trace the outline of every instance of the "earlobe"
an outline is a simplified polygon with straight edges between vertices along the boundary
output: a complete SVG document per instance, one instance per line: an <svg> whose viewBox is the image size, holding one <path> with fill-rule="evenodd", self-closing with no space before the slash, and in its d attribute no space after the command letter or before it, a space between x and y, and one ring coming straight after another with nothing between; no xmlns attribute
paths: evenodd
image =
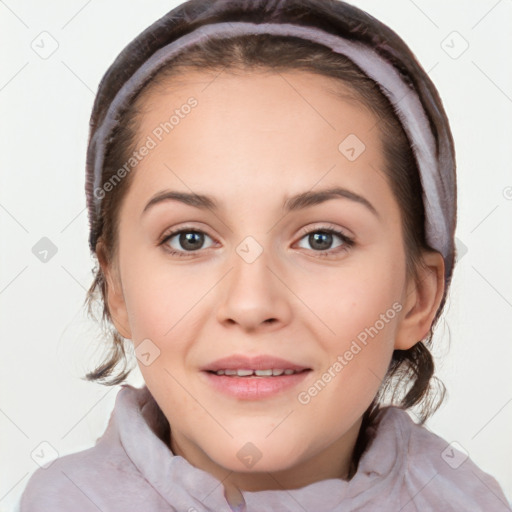
<svg viewBox="0 0 512 512"><path fill-rule="evenodd" d="M395 339L395 349L406 350L425 338L429 332L443 297L444 291L444 261L441 254L435 251L424 252L423 259L424 264L419 266L417 279L409 282L403 298L403 316L398 327Z"/></svg>
<svg viewBox="0 0 512 512"><path fill-rule="evenodd" d="M131 339L132 337L129 326L127 310L119 278L115 268L108 264L101 245L97 250L97 255L106 283L106 299L113 324L120 335L127 339Z"/></svg>

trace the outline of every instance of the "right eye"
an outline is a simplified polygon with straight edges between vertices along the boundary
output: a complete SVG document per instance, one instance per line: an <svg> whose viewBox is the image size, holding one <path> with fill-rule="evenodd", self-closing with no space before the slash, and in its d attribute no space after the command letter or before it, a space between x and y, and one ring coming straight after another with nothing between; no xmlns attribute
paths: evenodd
<svg viewBox="0 0 512 512"><path fill-rule="evenodd" d="M164 245L164 249L172 255L181 257L187 255L186 253L192 254L203 248L205 237L211 239L206 233L196 228L185 228L187 227L174 230L165 234L159 245Z"/></svg>

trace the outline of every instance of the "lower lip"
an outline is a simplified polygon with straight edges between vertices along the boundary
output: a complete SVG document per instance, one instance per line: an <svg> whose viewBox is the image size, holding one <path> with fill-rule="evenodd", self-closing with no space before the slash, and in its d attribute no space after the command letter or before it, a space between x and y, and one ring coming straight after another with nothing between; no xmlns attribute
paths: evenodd
<svg viewBox="0 0 512 512"><path fill-rule="evenodd" d="M203 371L210 384L217 390L228 395L241 399L248 400L255 400L262 399L273 396L290 389L301 383L312 370L307 370L295 374L270 377L261 377L257 376L245 377L218 375L207 371Z"/></svg>

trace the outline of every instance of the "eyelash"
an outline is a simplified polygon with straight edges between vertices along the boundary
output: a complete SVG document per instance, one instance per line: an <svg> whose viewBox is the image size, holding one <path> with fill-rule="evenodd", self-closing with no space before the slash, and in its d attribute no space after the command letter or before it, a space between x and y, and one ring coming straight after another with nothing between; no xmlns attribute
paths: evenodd
<svg viewBox="0 0 512 512"><path fill-rule="evenodd" d="M355 244L354 240L346 235L342 232L332 227L326 227L317 227L308 230L307 228L301 231L301 236L299 240L312 233L332 234L338 236L344 244L334 250L318 251L311 250L318 256L323 257L327 257L350 250ZM158 243L159 247L165 244L177 234L193 232L209 236L207 233L194 227L183 226L179 229L166 233ZM163 249L172 256L184 257L188 257L200 251L178 251L171 249L166 245Z"/></svg>

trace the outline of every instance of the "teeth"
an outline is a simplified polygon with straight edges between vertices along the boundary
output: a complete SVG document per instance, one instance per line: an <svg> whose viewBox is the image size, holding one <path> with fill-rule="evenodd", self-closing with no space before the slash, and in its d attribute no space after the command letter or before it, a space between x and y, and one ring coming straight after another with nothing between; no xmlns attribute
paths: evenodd
<svg viewBox="0 0 512 512"><path fill-rule="evenodd" d="M245 369L239 369L241 370L237 370L236 373L237 375L242 377L247 376L249 376L253 374L253 370Z"/></svg>
<svg viewBox="0 0 512 512"><path fill-rule="evenodd" d="M217 370L215 374L219 375L234 376L245 377L254 375L262 377L275 376L279 376L283 374L287 375L291 375L298 372L291 369L268 369L262 370L240 369L237 370L233 369Z"/></svg>
<svg viewBox="0 0 512 512"><path fill-rule="evenodd" d="M258 376L272 376L272 370L270 369L268 370L256 370L255 373Z"/></svg>

